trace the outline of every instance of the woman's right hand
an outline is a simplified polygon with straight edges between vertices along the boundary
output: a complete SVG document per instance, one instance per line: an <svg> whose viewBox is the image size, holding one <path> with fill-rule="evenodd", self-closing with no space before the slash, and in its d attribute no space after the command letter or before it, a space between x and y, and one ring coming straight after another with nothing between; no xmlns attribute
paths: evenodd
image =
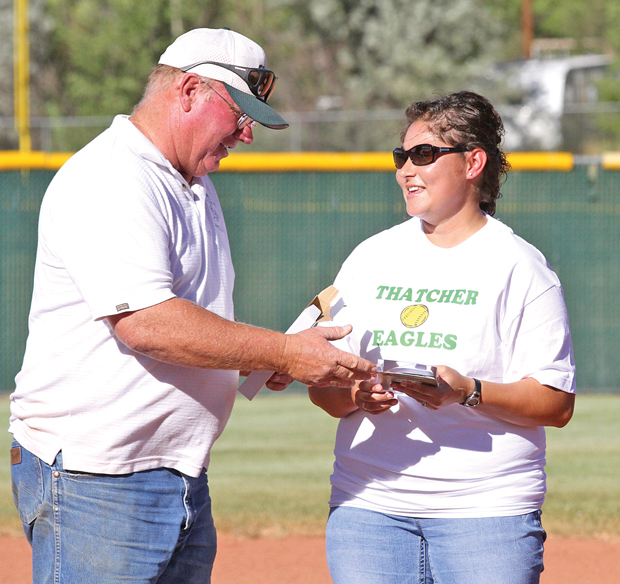
<svg viewBox="0 0 620 584"><path fill-rule="evenodd" d="M397 405L398 401L394 396L393 392L384 388L377 380L377 378L374 378L369 381L363 381L356 384L351 390L351 396L353 401L358 408L369 414L374 415L382 413Z"/></svg>

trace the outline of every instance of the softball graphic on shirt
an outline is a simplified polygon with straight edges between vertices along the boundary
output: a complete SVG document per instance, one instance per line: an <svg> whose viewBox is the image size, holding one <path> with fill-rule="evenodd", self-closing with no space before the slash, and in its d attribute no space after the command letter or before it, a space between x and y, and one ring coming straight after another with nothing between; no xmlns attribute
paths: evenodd
<svg viewBox="0 0 620 584"><path fill-rule="evenodd" d="M421 326L427 319L429 315L428 308L424 305L418 304L405 307L401 313L400 317L402 324L409 328L415 328Z"/></svg>

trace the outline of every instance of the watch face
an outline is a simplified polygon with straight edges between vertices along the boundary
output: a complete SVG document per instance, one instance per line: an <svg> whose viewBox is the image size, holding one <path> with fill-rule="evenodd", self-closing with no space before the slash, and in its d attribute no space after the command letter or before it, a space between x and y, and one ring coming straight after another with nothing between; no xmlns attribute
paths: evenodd
<svg viewBox="0 0 620 584"><path fill-rule="evenodd" d="M480 401L479 396L475 394L470 396L469 396L465 403L468 407L474 407L478 405Z"/></svg>
<svg viewBox="0 0 620 584"><path fill-rule="evenodd" d="M469 407L474 407L479 405L481 400L481 382L477 379L473 377L475 384L475 388L473 393L466 398L462 405Z"/></svg>

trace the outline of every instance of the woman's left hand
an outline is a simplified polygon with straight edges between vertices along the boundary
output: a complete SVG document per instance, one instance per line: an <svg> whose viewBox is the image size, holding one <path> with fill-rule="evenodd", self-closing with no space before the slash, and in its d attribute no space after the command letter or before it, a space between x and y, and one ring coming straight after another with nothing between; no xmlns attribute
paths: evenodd
<svg viewBox="0 0 620 584"><path fill-rule="evenodd" d="M275 372L266 383L266 385L270 390L275 391L282 391L286 389L294 380L292 377L284 373Z"/></svg>
<svg viewBox="0 0 620 584"><path fill-rule="evenodd" d="M474 391L474 382L472 378L465 377L452 368L445 366L437 366L437 371L438 387L428 384L406 381L391 384L392 388L409 396L419 402L422 406L432 410L437 410L448 405L455 403L463 403L468 395Z"/></svg>
<svg viewBox="0 0 620 584"><path fill-rule="evenodd" d="M520 380L508 383L491 382L483 379L481 402L476 409L506 422L522 426L547 426L562 427L566 425L573 415L575 395L540 383L533 377L525 377ZM438 386L412 382L392 383L390 388L405 393L430 410L436 410L453 403L464 403L465 399L475 391L475 379L466 377L448 366L437 366Z"/></svg>

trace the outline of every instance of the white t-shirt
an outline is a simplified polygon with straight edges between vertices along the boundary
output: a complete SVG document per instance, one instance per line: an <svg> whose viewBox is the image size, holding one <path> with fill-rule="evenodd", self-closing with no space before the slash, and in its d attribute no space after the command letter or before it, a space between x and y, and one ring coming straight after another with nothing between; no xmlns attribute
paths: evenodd
<svg viewBox="0 0 620 584"><path fill-rule="evenodd" d="M414 218L362 242L345 262L334 283L347 305L336 316L336 324L353 324L353 333L338 343L340 347L372 360L385 359L431 365L448 365L464 375L506 384L527 377L566 392L574 392L574 364L567 314L560 284L540 252L490 216L486 225L462 244L448 250L432 245L423 232L420 220ZM387 412L372 417L359 410L340 421L337 435L331 504L356 506L391 514L419 517L470 517L518 515L541 508L545 491L545 435L543 427L524 427L506 423L479 410L454 404L433 412L402 393L396 393L400 404Z"/></svg>
<svg viewBox="0 0 620 584"><path fill-rule="evenodd" d="M48 188L41 207L33 297L29 322L29 334L23 366L16 379L16 390L12 395L10 432L26 448L50 464L61 449L66 469L88 472L117 474L162 467L173 468L195 477L208 465L210 448L231 415L239 372L180 367L134 353L116 339L105 316L146 308L175 297L185 298L227 319L234 320L232 296L234 276L225 224L215 189L209 178L195 179L190 186L154 146L125 116L118 116L111 127L74 156L60 169Z"/></svg>

